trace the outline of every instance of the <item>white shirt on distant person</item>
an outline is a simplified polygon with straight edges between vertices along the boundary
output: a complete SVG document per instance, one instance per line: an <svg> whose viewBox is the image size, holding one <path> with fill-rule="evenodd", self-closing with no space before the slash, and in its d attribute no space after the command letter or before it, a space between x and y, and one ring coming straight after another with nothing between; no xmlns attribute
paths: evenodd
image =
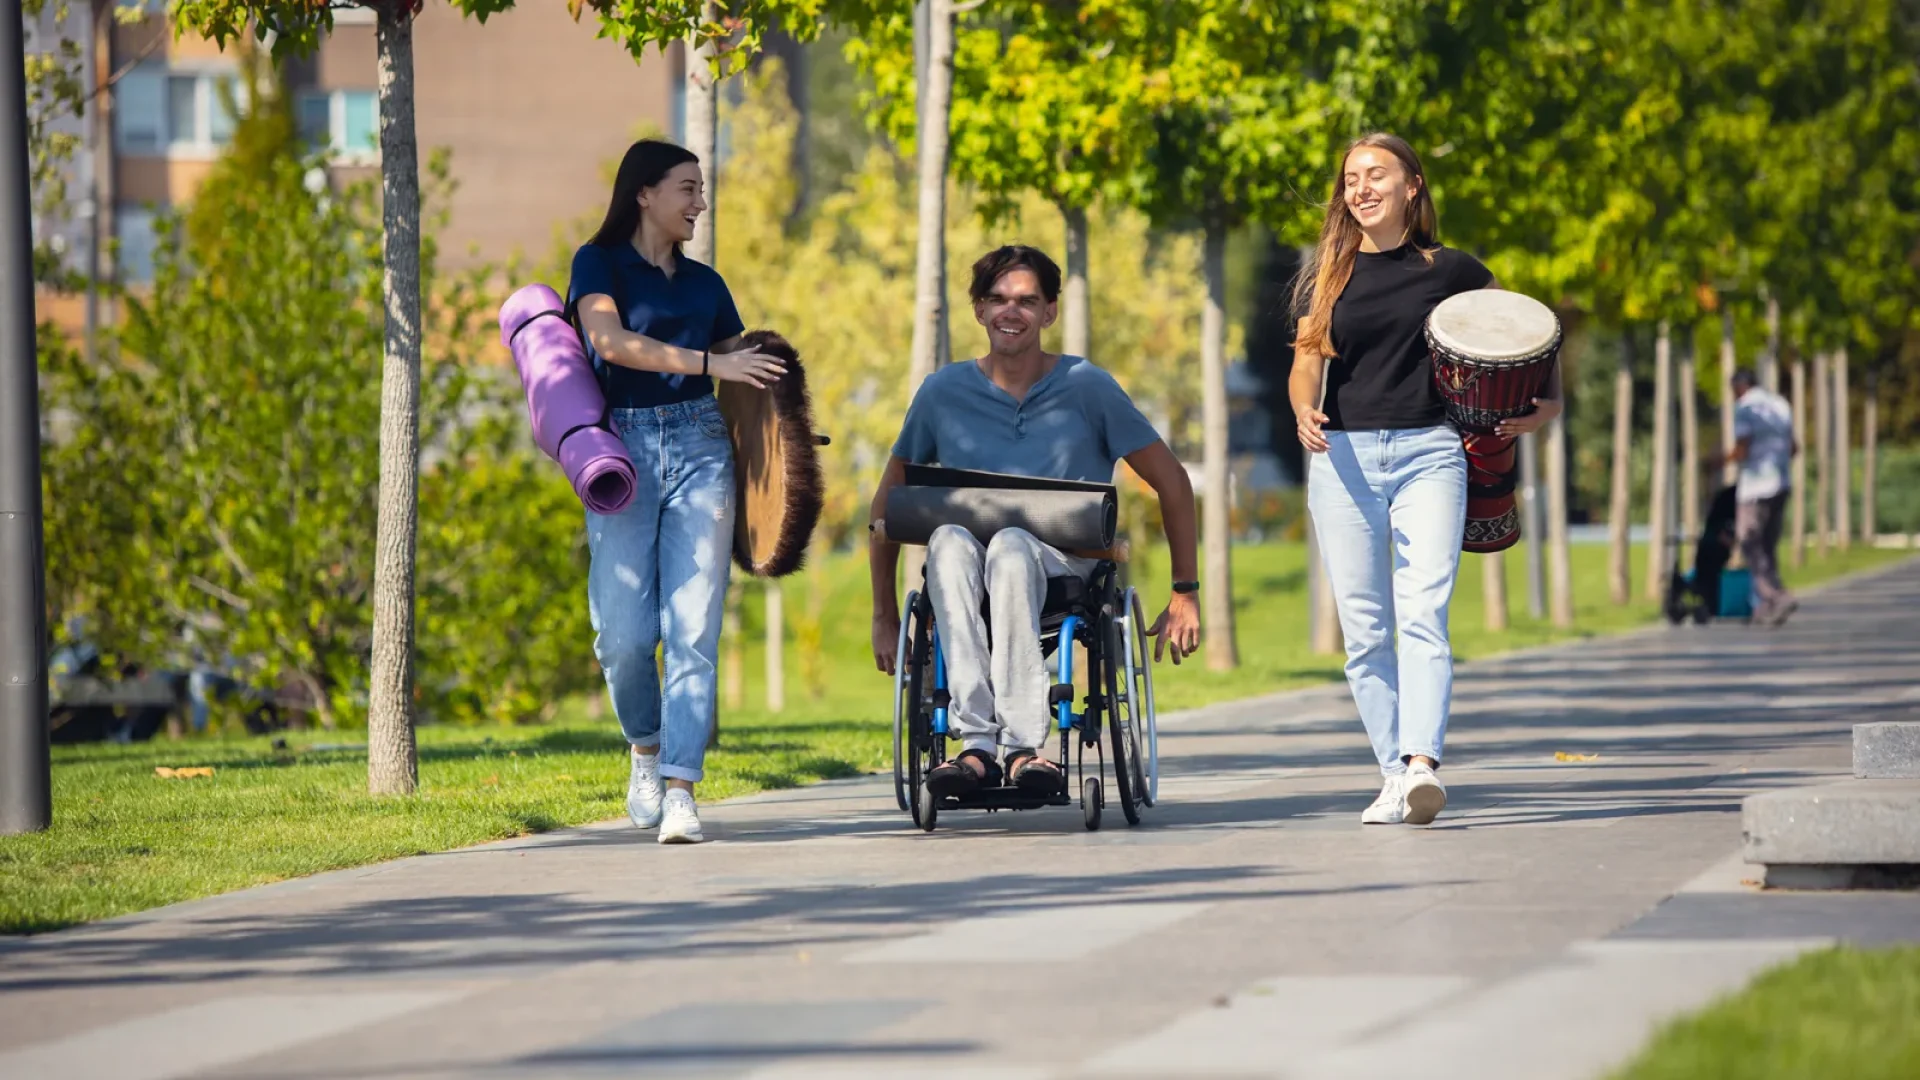
<svg viewBox="0 0 1920 1080"><path fill-rule="evenodd" d="M1740 463L1736 486L1736 499L1741 502L1754 502L1774 497L1789 489L1789 470L1793 454L1793 426L1790 405L1779 395L1756 385L1737 400L1734 416L1734 431L1736 440L1749 440L1747 453Z"/></svg>

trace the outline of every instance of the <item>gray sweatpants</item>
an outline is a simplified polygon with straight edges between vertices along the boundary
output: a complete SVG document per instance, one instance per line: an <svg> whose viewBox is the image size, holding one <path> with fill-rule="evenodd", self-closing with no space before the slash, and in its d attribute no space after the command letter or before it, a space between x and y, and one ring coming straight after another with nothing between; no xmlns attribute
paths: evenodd
<svg viewBox="0 0 1920 1080"><path fill-rule="evenodd" d="M1049 682L1040 643L1040 617L1049 577L1088 576L1097 562L1069 556L1020 529L1001 530L984 546L965 528L944 525L929 538L926 565L927 582L947 668L950 728L962 738L963 747L995 754L997 745L1034 751L1044 746L1052 726L1047 706ZM981 602L990 597L991 649Z"/></svg>
<svg viewBox="0 0 1920 1080"><path fill-rule="evenodd" d="M1778 572L1777 548L1781 535L1789 491L1783 490L1770 498L1738 502L1736 506L1736 539L1749 570L1754 613L1763 617L1771 613L1790 596Z"/></svg>

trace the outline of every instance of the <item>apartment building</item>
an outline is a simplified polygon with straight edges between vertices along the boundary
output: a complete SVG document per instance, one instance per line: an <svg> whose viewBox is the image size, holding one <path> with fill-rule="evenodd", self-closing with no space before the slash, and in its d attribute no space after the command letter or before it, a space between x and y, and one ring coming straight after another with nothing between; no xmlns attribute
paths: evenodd
<svg viewBox="0 0 1920 1080"><path fill-rule="evenodd" d="M458 184L441 248L450 265L504 260L517 251L542 255L552 242L556 226L605 209L605 169L642 127L678 136L683 108L683 68L678 48L636 64L624 47L599 38L591 18L575 23L558 0L530 0L481 24L465 19L443 0L429 0L415 28L416 123L422 155L439 146L450 150ZM133 24L92 23L83 2L67 31L90 40L89 80L107 83L76 169L75 202L93 190L103 234L119 238L120 264L111 270L135 286L151 274L155 215L187 202L231 137L234 123L221 89L237 77L236 57L193 34L176 37L164 14L166 0L144 0L148 14ZM370 10L344 7L335 12L336 29L314 54L289 65L289 84L302 130L316 146L325 146L335 184L377 173L379 164L375 28ZM48 297L41 313L77 327L80 312L73 300ZM85 245L69 245L77 267Z"/></svg>

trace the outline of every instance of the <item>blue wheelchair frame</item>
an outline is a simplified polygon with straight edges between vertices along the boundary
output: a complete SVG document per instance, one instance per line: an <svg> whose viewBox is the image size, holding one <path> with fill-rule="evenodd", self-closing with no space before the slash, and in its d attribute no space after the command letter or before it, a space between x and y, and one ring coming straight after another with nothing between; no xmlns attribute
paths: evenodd
<svg viewBox="0 0 1920 1080"><path fill-rule="evenodd" d="M932 733L943 738L949 734L948 718L949 710L945 693L948 689L946 667L940 633L937 626L932 633L934 684L937 704L933 710ZM1058 653L1055 685L1073 685L1073 651L1071 647L1059 648L1060 642L1071 643L1083 621L1082 616L1070 614L1063 619L1055 638L1055 647ZM1064 733L1078 727L1083 715L1073 712L1071 700L1063 700L1056 703L1057 730ZM1042 645L1043 651L1047 643L1043 634Z"/></svg>

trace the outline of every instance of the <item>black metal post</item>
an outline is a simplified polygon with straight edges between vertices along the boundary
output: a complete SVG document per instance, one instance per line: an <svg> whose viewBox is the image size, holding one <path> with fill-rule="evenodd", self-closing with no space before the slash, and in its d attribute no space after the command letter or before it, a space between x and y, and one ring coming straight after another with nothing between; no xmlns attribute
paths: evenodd
<svg viewBox="0 0 1920 1080"><path fill-rule="evenodd" d="M37 365L24 64L23 6L21 0L7 0L0 8L0 136L0 835L42 830L51 823L47 679Z"/></svg>

